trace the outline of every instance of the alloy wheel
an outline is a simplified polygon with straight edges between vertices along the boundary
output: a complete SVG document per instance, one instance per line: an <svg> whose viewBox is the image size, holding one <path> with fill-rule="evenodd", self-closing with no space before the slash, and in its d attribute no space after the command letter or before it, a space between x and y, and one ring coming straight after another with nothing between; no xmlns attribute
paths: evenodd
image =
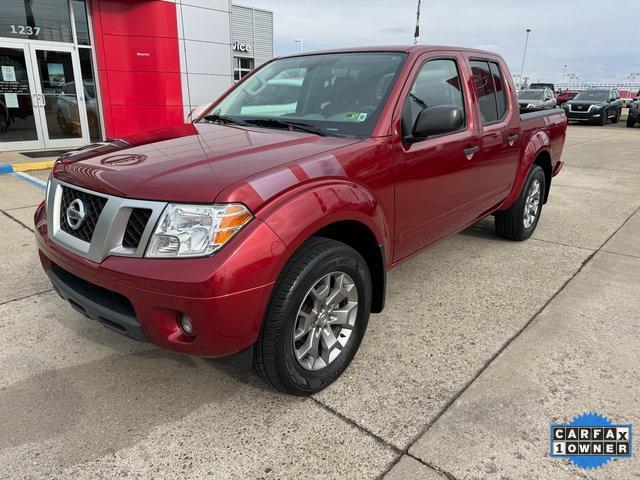
<svg viewBox="0 0 640 480"><path fill-rule="evenodd" d="M523 224L525 229L529 229L534 223L537 217L541 198L541 185L540 180L536 178L533 181L528 192L524 207Z"/></svg>
<svg viewBox="0 0 640 480"><path fill-rule="evenodd" d="M306 294L297 313L292 340L295 355L298 362L304 369L311 371L319 370L326 367L338 358L347 344L354 328L358 312L358 295L356 286L351 276L343 272L336 271L325 275L318 280Z"/></svg>

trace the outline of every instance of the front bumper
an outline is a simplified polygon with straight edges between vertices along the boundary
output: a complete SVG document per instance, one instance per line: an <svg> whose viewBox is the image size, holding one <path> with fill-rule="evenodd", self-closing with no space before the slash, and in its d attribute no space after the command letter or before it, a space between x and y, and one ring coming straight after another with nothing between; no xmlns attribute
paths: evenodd
<svg viewBox="0 0 640 480"><path fill-rule="evenodd" d="M596 121L601 119L604 114L604 110L595 111L587 112L580 112L568 111L565 109L566 116L569 121Z"/></svg>
<svg viewBox="0 0 640 480"><path fill-rule="evenodd" d="M251 346L257 339L274 284L288 256L286 247L273 231L258 219L254 219L226 246L213 256L193 259L153 259L110 256L100 263L91 262L61 247L48 238L44 208L41 204L35 215L37 245L42 265L58 293L77 310L113 330L141 341L148 341L161 348L196 356L219 357L237 353ZM193 323L195 335L191 337L185 335L177 325L181 314L189 315Z"/></svg>

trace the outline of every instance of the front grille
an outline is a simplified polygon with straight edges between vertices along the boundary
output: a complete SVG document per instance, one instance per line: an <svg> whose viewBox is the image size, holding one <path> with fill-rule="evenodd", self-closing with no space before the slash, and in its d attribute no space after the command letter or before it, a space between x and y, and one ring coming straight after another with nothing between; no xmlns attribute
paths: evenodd
<svg viewBox="0 0 640 480"><path fill-rule="evenodd" d="M573 111L584 112L588 111L590 106L588 105L572 105L572 109Z"/></svg>
<svg viewBox="0 0 640 480"><path fill-rule="evenodd" d="M79 239L89 243L91 242L96 225L107 201L106 198L94 195L64 186L62 192L60 214L60 228L65 232ZM72 202L77 199L84 205L85 213L84 219L77 229L73 229L69 224L67 218L67 210Z"/></svg>
<svg viewBox="0 0 640 480"><path fill-rule="evenodd" d="M126 248L136 248L139 246L142 235L152 214L152 210L148 209L134 208L131 213L124 235L122 245Z"/></svg>

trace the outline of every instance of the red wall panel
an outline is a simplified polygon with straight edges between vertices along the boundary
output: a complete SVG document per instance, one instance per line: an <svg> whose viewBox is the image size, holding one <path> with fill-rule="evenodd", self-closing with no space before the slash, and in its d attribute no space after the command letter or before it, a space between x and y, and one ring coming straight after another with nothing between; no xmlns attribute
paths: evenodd
<svg viewBox="0 0 640 480"><path fill-rule="evenodd" d="M159 37L146 37L111 35L103 35L103 42L106 53L106 69L111 70L144 71L167 72L180 72L180 61L177 52L178 45L177 38Z"/></svg>
<svg viewBox="0 0 640 480"><path fill-rule="evenodd" d="M115 71L111 70L107 72L110 89L111 105L125 106L129 105L144 106L182 106L181 83L180 73L166 72L147 72Z"/></svg>
<svg viewBox="0 0 640 480"><path fill-rule="evenodd" d="M117 138L183 123L182 96L176 8L174 3L155 0L91 0L92 18L98 69L106 132L107 138Z"/></svg>

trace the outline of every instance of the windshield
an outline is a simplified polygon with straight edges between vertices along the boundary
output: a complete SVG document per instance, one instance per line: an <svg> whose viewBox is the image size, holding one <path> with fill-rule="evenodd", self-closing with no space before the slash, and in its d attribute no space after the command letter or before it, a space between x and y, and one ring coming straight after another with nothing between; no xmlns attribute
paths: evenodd
<svg viewBox="0 0 640 480"><path fill-rule="evenodd" d="M607 101L609 97L609 91L584 91L575 96L573 100L581 100L602 101Z"/></svg>
<svg viewBox="0 0 640 480"><path fill-rule="evenodd" d="M519 99L528 100L542 100L544 92L544 90L523 90L518 92L518 97Z"/></svg>
<svg viewBox="0 0 640 480"><path fill-rule="evenodd" d="M343 53L300 56L276 60L258 71L235 89L210 111L206 121L210 121L215 117L225 117L241 122L274 128L290 128L294 126L309 126L325 135L344 135L369 136L383 108L406 54L394 52L373 52L369 53Z"/></svg>

